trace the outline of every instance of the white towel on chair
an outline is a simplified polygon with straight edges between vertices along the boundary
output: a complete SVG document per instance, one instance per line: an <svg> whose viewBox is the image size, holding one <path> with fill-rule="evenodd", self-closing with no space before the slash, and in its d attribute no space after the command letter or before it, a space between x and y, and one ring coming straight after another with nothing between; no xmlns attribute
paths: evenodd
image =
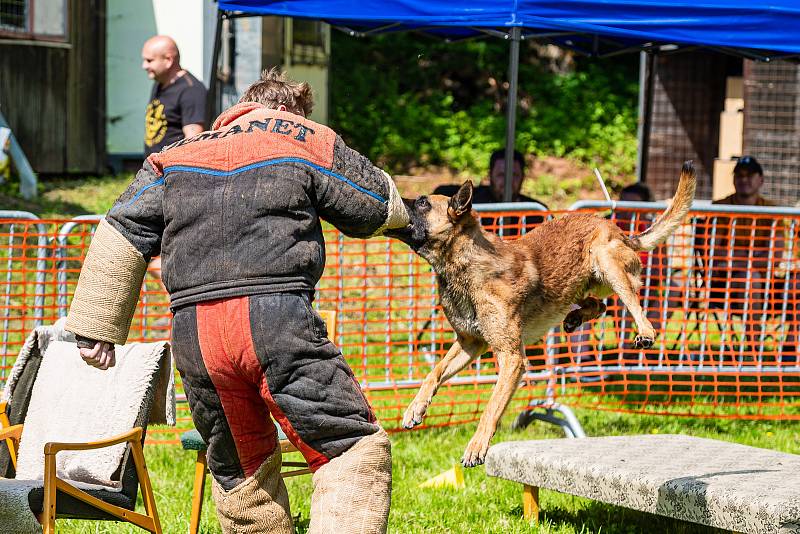
<svg viewBox="0 0 800 534"><path fill-rule="evenodd" d="M44 471L43 445L48 442L86 442L102 440L130 430L139 416L147 390L153 383L158 366L168 348L165 342L143 344L135 343L117 347L116 366L105 371L89 366L81 359L76 344L62 341L52 341L45 354L34 385L21 439L17 467L17 479L42 480ZM56 469L59 477L79 482L81 486L119 490L121 485L119 480L112 480L112 474L118 469L126 449L125 443L92 451L65 451L58 454Z"/></svg>
<svg viewBox="0 0 800 534"><path fill-rule="evenodd" d="M74 341L59 341L49 338L43 346L47 346L32 392L20 445L15 479L0 479L0 522L3 534L39 534L43 530L29 507L28 498L29 491L43 486L44 470L44 444L48 442L86 442L102 440L130 430L140 416L148 387L164 375L153 376L169 353L167 343L131 344L117 348L117 365L106 372L86 365L81 358ZM125 443L92 451L63 451L57 455L56 470L58 476L83 489L121 490L121 481L111 479L123 461L127 448Z"/></svg>
<svg viewBox="0 0 800 534"><path fill-rule="evenodd" d="M26 362L32 353L45 353L50 343L54 341L63 341L75 343L74 334L63 329L67 318L61 318L55 324L36 327L28 336L16 359L0 395L0 401L8 401L11 397L17 382L22 373ZM176 399L173 368L171 351L167 351L165 356L166 360L160 364L159 371L160 375L156 384L155 394L148 422L150 424L166 424L172 426L176 425Z"/></svg>

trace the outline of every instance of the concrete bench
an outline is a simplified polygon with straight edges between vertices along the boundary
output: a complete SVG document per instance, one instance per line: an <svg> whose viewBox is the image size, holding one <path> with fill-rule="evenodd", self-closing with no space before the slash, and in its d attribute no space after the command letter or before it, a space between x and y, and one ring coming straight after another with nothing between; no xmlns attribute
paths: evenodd
<svg viewBox="0 0 800 534"><path fill-rule="evenodd" d="M507 442L492 445L486 457L486 474L523 483L523 508L525 517L538 520L539 504L538 491L540 487L638 510L743 533L800 534L800 456L720 441L680 435L642 435Z"/></svg>

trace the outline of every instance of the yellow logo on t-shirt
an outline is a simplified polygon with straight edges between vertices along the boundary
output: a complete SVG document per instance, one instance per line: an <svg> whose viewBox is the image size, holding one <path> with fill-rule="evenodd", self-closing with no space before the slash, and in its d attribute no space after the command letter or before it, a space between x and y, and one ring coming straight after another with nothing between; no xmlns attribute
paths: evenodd
<svg viewBox="0 0 800 534"><path fill-rule="evenodd" d="M162 141L166 133L167 127L167 120L164 111L164 105L157 99L153 99L148 105L146 109L145 120L145 142L146 146L150 147Z"/></svg>

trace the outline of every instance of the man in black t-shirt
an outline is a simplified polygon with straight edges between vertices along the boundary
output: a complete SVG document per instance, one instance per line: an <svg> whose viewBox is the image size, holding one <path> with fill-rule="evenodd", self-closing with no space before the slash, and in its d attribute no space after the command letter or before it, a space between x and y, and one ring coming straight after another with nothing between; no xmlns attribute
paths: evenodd
<svg viewBox="0 0 800 534"><path fill-rule="evenodd" d="M505 149L500 149L493 152L490 157L489 172L489 185L480 185L473 190L473 204L488 203L498 203L503 202L505 179ZM524 178L525 160L521 153L515 150L512 177L512 202L536 202L546 207L543 202L521 194L521 188ZM517 217L511 216L504 218L503 223L504 228L503 235L507 237L517 236L519 233L517 229L519 222ZM441 185L434 190L433 194L452 196L458 191L460 185ZM537 225L544 221L544 216L529 215L524 218L523 226L528 230L533 226ZM481 222L483 226L493 228L501 223L493 217L482 217Z"/></svg>
<svg viewBox="0 0 800 534"><path fill-rule="evenodd" d="M158 35L147 40L142 48L142 67L154 83L146 110L144 145L145 157L179 140L201 133L205 128L206 89L200 81L180 66L180 55L175 41L169 37Z"/></svg>

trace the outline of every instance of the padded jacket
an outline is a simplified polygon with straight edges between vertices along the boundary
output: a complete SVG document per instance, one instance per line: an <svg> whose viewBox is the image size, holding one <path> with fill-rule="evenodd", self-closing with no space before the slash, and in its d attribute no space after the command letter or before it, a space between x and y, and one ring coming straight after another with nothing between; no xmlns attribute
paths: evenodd
<svg viewBox="0 0 800 534"><path fill-rule="evenodd" d="M255 294L313 289L320 278L325 264L324 244L320 217L350 237L372 236L407 216L391 178L349 147L330 128L294 114L266 108L256 103L241 103L227 110L214 123L213 130L182 140L149 157L133 181L107 214L107 220L147 259L161 255L163 281L170 294L172 308L207 300Z"/></svg>

